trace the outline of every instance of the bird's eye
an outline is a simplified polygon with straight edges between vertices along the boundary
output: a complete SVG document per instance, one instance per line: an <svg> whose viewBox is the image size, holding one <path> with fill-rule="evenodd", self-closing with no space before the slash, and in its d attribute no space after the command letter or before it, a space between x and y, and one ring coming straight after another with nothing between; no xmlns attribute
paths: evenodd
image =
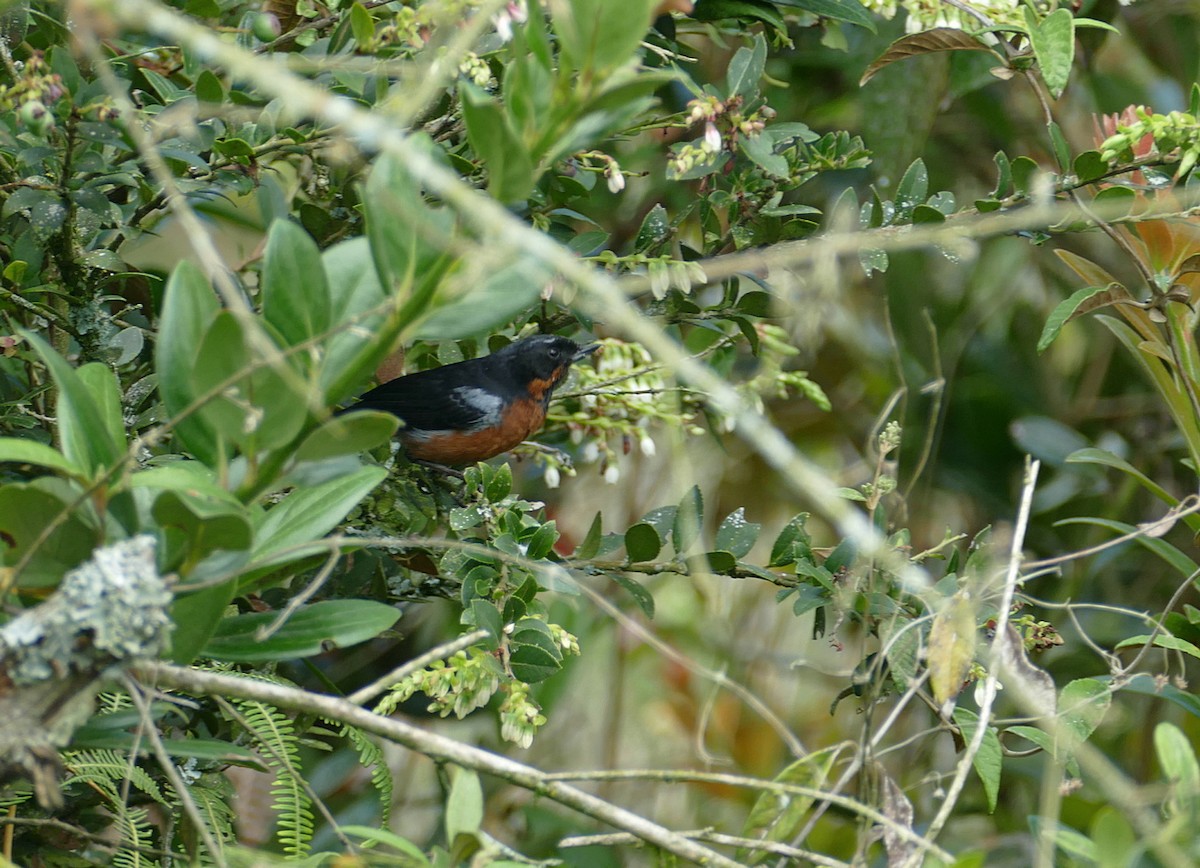
<svg viewBox="0 0 1200 868"><path fill-rule="evenodd" d="M558 360L561 356L561 350L557 348L549 348L548 353L549 357L553 360Z"/></svg>

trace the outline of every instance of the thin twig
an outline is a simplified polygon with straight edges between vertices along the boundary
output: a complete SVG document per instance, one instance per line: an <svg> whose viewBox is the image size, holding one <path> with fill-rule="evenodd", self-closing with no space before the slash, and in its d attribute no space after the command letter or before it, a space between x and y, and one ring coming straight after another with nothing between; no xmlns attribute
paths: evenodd
<svg viewBox="0 0 1200 868"><path fill-rule="evenodd" d="M778 793L787 796L797 796L810 799L829 799L842 808L889 829L924 853L945 860L949 855L946 851L879 811L856 800L843 796L834 796L818 788L731 774L671 769L610 770L597 770L551 773L544 776L549 781L581 780L590 781L652 781L664 783L712 783Z"/></svg>
<svg viewBox="0 0 1200 868"><path fill-rule="evenodd" d="M685 859L720 868L740 868L739 863L683 837L660 825L561 782L550 779L538 769L391 718L382 717L341 698L316 694L283 685L225 674L188 669L159 662L148 662L136 668L137 676L144 681L197 694L241 698L269 703L280 708L311 713L348 724L409 748L428 757L498 777L637 836Z"/></svg>
<svg viewBox="0 0 1200 868"><path fill-rule="evenodd" d="M187 785L167 750L152 718L150 705L143 692L143 686L127 675L123 675L121 680L137 709L144 726L142 730L149 741L158 763L174 789L183 809L195 828L206 849L206 855L223 868L226 864L223 850L204 821ZM136 758L135 750L130 758Z"/></svg>
<svg viewBox="0 0 1200 868"><path fill-rule="evenodd" d="M442 644L397 667L390 672L346 697L347 701L357 705L362 705L405 679L411 674L425 668L434 662L445 659L462 650L486 638L489 634L487 630L480 629L461 636L450 642Z"/></svg>
<svg viewBox="0 0 1200 868"><path fill-rule="evenodd" d="M849 868L850 863L843 862L808 850L803 850L784 844L767 840L749 838L718 833L710 829L680 831L679 834L692 839L763 852L834 868ZM594 846L638 845L643 842L626 832L600 835L579 835L561 839L557 846L563 848Z"/></svg>
<svg viewBox="0 0 1200 868"><path fill-rule="evenodd" d="M282 627L311 597L315 595L330 577L334 568L341 558L341 552L337 550L331 550L325 562L313 578L301 591L294 595L271 623L260 628L254 634L255 641L264 642Z"/></svg>
<svg viewBox="0 0 1200 868"><path fill-rule="evenodd" d="M998 687L998 679L1003 643L1008 641L1007 628L1019 578L1023 546L1040 466L1040 461L1027 459L1024 485L1011 542L1007 570L997 611L995 633L990 647L988 673L984 680L982 698L979 704L978 718L970 741L958 762L955 775L938 811L926 830L925 838L934 841L954 810L991 722L992 711ZM920 864L915 854L907 864L915 867Z"/></svg>

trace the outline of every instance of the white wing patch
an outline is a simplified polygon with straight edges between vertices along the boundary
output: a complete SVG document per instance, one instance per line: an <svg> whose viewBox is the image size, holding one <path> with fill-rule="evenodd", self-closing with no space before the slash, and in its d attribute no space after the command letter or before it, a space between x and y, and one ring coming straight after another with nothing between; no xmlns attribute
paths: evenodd
<svg viewBox="0 0 1200 868"><path fill-rule="evenodd" d="M452 397L457 403L480 414L480 418L476 424L472 426L472 430L496 426L502 422L503 399L481 388L465 386L461 386L452 390Z"/></svg>

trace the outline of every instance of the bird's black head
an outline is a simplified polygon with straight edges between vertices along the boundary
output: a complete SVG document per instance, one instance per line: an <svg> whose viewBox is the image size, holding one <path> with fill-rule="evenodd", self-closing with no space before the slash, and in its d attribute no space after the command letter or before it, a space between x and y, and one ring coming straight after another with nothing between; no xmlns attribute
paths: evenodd
<svg viewBox="0 0 1200 868"><path fill-rule="evenodd" d="M511 344L495 355L505 356L504 363L510 366L519 379L526 382L540 381L552 388L565 374L571 364L595 351L597 344L582 346L570 339L554 335L536 335Z"/></svg>

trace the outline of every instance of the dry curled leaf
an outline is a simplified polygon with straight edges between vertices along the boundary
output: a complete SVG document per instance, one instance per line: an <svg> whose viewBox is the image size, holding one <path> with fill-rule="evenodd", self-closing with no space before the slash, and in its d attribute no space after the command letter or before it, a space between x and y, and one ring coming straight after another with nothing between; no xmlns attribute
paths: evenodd
<svg viewBox="0 0 1200 868"><path fill-rule="evenodd" d="M974 657L977 637L976 620L973 602L969 593L963 590L955 594L935 617L929 633L927 654L931 688L935 699L939 705L945 705L953 700L962 689Z"/></svg>
<svg viewBox="0 0 1200 868"><path fill-rule="evenodd" d="M892 43L884 53L868 66L860 80L860 87L870 81L882 68L903 59L937 52L970 50L985 51L989 49L978 40L958 28L938 28L931 30L903 37Z"/></svg>
<svg viewBox="0 0 1200 868"><path fill-rule="evenodd" d="M1021 697L1023 705L1029 710L1035 709L1044 716L1054 715L1057 707L1057 696L1053 680L1047 672L1031 663L1027 655L1023 640L1019 632L1010 623L999 639L1000 660L1005 673L1004 683Z"/></svg>

